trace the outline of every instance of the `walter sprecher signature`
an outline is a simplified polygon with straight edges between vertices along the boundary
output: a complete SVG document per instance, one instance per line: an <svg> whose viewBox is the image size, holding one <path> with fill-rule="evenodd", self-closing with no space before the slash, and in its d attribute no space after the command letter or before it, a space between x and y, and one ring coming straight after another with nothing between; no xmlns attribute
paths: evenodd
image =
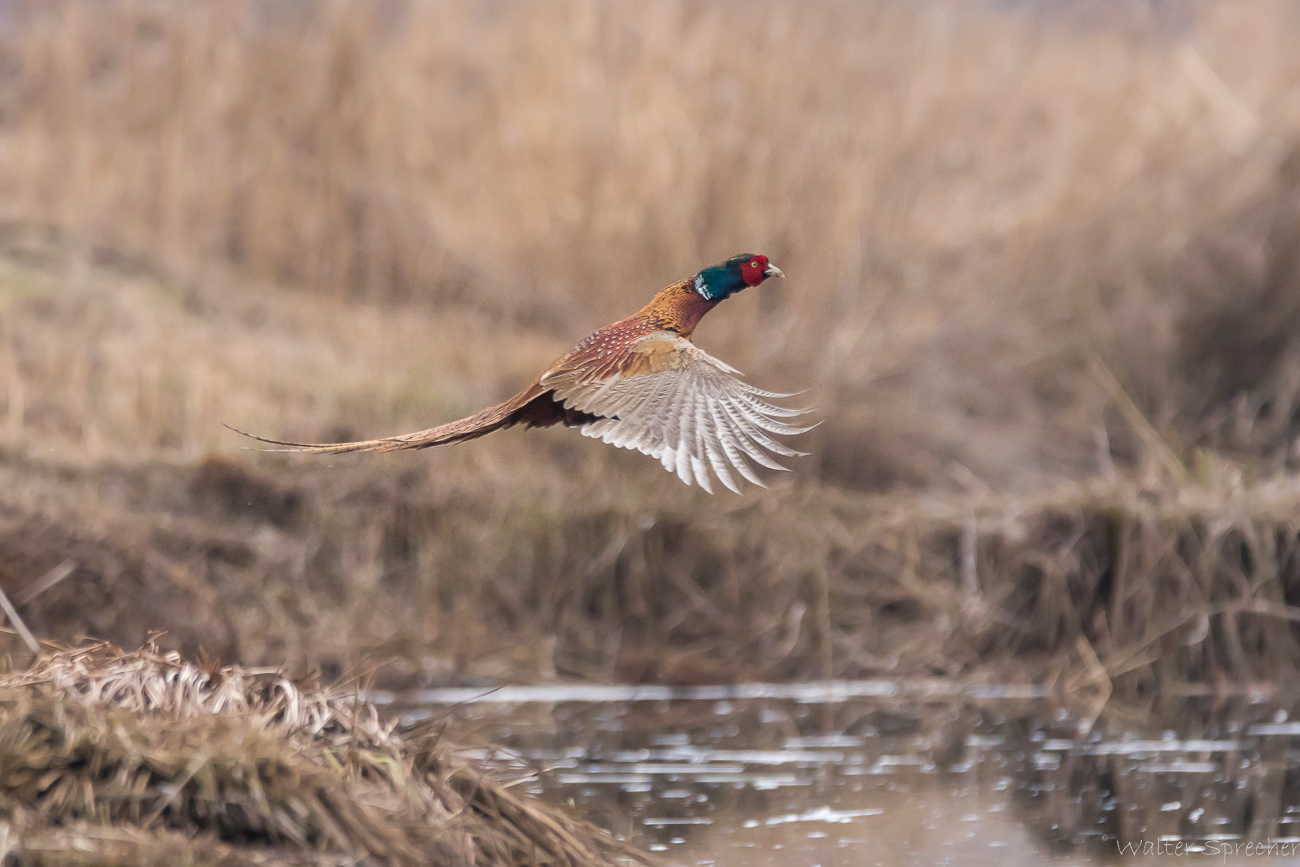
<svg viewBox="0 0 1300 867"><path fill-rule="evenodd" d="M1115 841L1119 854L1123 856L1160 856L1219 857L1225 861L1229 857L1289 857L1300 856L1300 839L1275 840L1268 838L1262 841L1223 840L1215 839L1193 841L1172 839L1141 840L1125 842Z"/></svg>

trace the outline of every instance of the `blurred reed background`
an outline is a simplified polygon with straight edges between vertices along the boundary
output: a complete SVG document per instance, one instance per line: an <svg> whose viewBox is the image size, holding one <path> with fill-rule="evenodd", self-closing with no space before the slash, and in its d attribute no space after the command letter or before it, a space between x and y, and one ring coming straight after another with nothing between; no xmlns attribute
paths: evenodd
<svg viewBox="0 0 1300 867"><path fill-rule="evenodd" d="M412 678L449 665L462 677L510 631L515 657L587 676L664 677L667 657L701 677L952 670L1028 652L1075 654L1079 635L1099 646L1115 638L1118 538L1151 496L1173 505L1131 525L1177 583L1210 570L1180 623L1193 623L1235 590L1214 559L1240 535L1270 552L1278 606L1300 591L1288 559L1292 518L1277 498L1297 455L1300 309L1300 9L1285 0L1026 4L946 2L453 2L67 0L5 3L0 39L0 466L9 587L28 587L62 561L81 570L30 605L29 616L54 636L84 631L126 642L152 628L243 660L350 666L366 654L397 654ZM769 253L790 279L735 298L706 322L696 339L767 388L811 388L823 421L774 493L710 498L682 487L651 461L561 432L509 433L440 453L327 463L241 456L219 422L297 439L361 438L427 427L505 397L586 332L637 309L657 288L742 249ZM1151 610L1132 630L1120 669L1169 629ZM1223 646L1182 674L1246 665ZM635 588L657 580L677 589L649 606ZM1000 545L1047 551L1031 569ZM884 532L901 565L872 554ZM1147 594L1152 571L1135 571L1132 585ZM1241 572L1263 587L1258 556Z"/></svg>

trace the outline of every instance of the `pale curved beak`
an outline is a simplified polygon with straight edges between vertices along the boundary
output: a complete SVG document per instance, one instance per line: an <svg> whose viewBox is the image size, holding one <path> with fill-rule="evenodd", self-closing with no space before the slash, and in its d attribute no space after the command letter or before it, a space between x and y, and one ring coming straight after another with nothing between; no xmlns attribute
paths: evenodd
<svg viewBox="0 0 1300 867"><path fill-rule="evenodd" d="M764 273L768 277L777 277L784 278L785 276L782 270L774 264L770 263Z"/></svg>

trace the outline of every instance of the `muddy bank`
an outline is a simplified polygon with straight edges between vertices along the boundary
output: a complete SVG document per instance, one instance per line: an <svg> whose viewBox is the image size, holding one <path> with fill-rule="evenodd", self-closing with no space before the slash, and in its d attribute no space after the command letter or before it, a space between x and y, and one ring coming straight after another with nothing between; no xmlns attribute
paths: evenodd
<svg viewBox="0 0 1300 867"><path fill-rule="evenodd" d="M398 727L380 722L372 707L349 696L292 683L276 671L199 666L150 650L127 654L104 644L45 656L32 668L0 675L0 861L15 855L21 863L66 864L125 862L141 864L350 863L481 865L602 865L645 861L635 851L557 807L518 794L454 755L435 726Z"/></svg>

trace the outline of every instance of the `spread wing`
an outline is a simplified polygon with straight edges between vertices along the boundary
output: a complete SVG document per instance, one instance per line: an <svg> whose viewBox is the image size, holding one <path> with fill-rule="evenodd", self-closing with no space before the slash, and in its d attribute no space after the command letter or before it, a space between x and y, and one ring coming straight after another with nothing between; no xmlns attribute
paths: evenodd
<svg viewBox="0 0 1300 867"><path fill-rule="evenodd" d="M803 415L808 409L790 409L771 404L767 399L794 396L760 390L741 381L737 371L675 334L660 331L631 342L625 349L597 359L586 357L565 358L540 378L540 385L553 390L557 399L568 407L599 418L581 425L581 433L619 447L633 449L655 457L688 485L693 478L711 494L710 468L729 489L740 493L731 470L753 483L765 487L746 460L777 471L786 469L768 455L795 456L804 455L773 440L771 435L792 435L811 430L782 421Z"/></svg>

